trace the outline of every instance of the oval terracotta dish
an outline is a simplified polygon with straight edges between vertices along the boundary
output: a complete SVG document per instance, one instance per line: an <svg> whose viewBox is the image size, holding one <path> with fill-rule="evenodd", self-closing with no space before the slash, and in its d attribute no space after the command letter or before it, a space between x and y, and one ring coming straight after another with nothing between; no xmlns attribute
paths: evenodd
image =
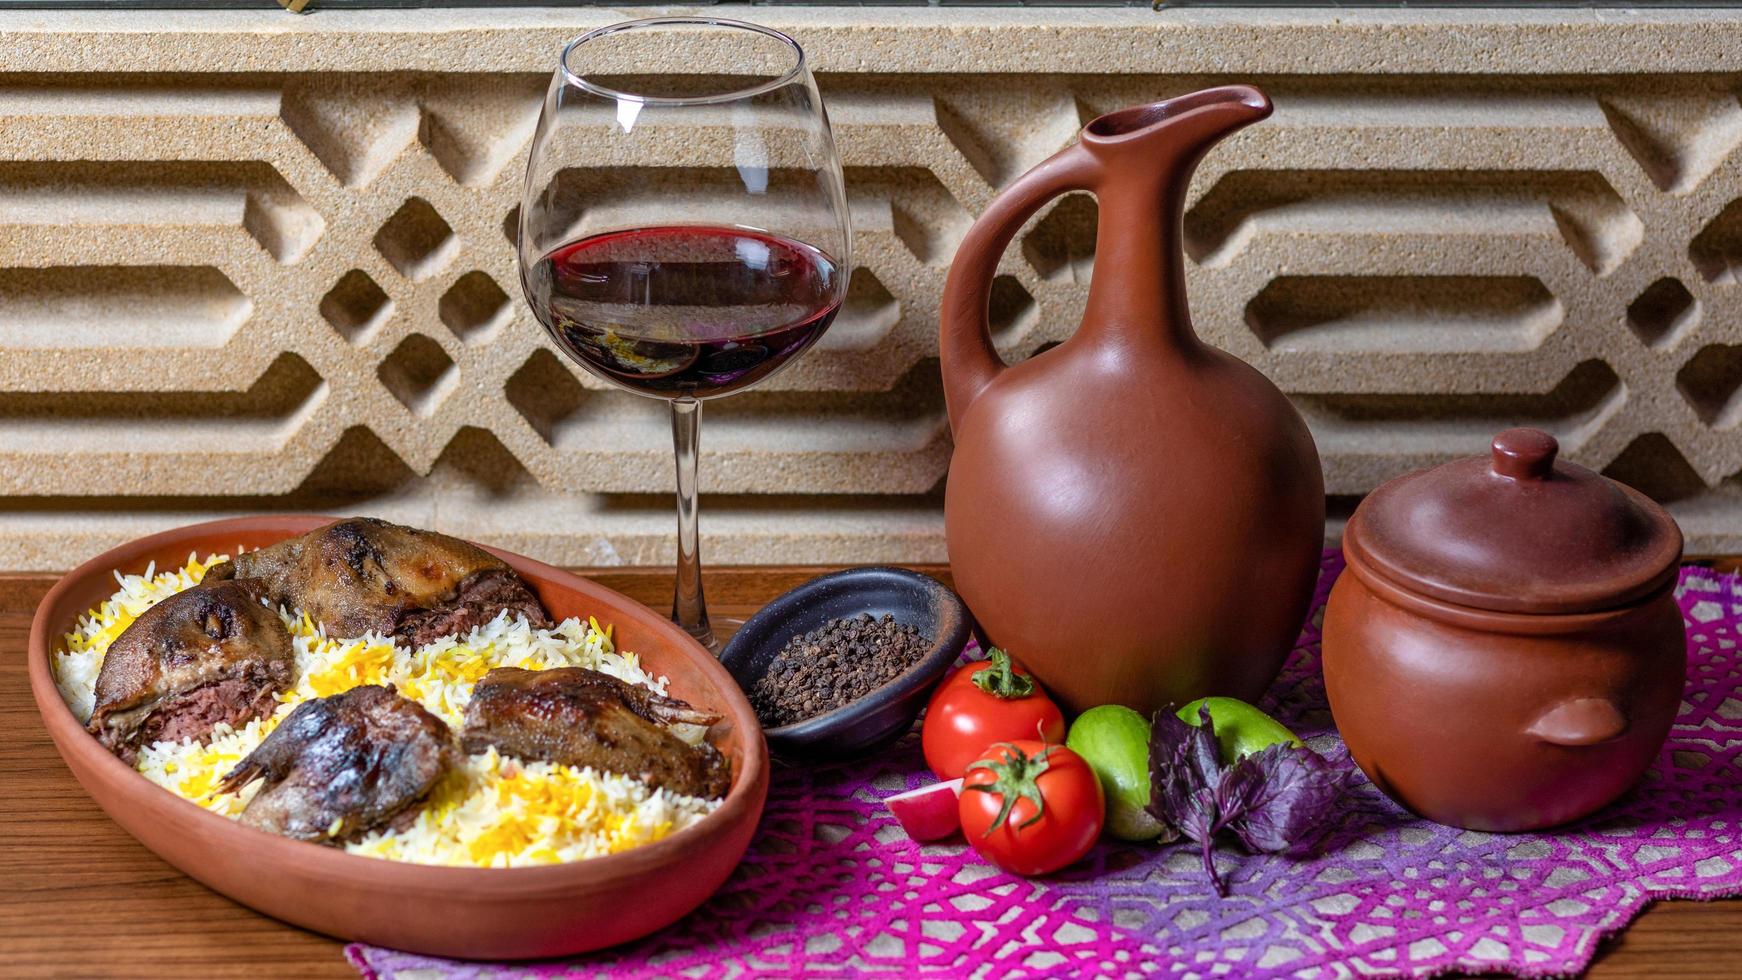
<svg viewBox="0 0 1742 980"><path fill-rule="evenodd" d="M213 889L269 915L337 937L436 955L489 959L551 957L611 946L653 932L692 911L721 885L745 852L763 807L769 781L763 734L749 704L728 674L707 651L658 613L614 591L543 563L495 551L532 585L555 618L592 615L615 626L618 645L639 654L648 673L667 676L671 694L724 716L712 740L732 762L733 785L716 812L665 840L613 855L565 864L507 869L436 867L359 856L245 827L160 789L100 746L65 705L51 676L49 655L79 615L114 592L113 569L138 573L154 560L160 568L178 567L190 554L259 548L331 521L314 515L230 519L186 527L140 539L104 553L69 573L44 598L33 621L28 651L30 682L45 725L70 769L99 805L122 827L171 864Z"/></svg>
<svg viewBox="0 0 1742 980"><path fill-rule="evenodd" d="M1556 440L1537 429L1512 429L1495 437L1490 453L1398 478L1368 495L1345 527L1343 550L1348 566L1331 593L1322 632L1325 684L1335 721L1356 762L1379 787L1403 805L1437 822L1478 830L1519 831L1552 826L1588 815L1617 798L1643 774L1662 747L1685 686L1686 637L1673 591L1682 547L1681 533L1667 513L1644 495L1589 470L1557 459Z"/></svg>

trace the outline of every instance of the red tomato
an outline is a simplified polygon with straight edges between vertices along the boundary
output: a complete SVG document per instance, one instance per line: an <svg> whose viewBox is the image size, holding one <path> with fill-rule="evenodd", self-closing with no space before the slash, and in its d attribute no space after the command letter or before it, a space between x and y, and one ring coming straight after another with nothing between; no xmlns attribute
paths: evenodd
<svg viewBox="0 0 1742 980"><path fill-rule="evenodd" d="M1104 795L1098 776L1082 757L1062 745L1024 740L993 745L987 759L969 768L958 805L964 834L977 851L1004 870L1026 876L1046 874L1068 866L1086 854L1101 833L1104 819Z"/></svg>
<svg viewBox="0 0 1742 980"><path fill-rule="evenodd" d="M969 664L949 676L931 696L922 728L922 746L926 762L941 781L962 777L969 764L983 757L988 747L998 742L1035 738L1050 743L1063 743L1067 730L1062 713L1028 673L1015 669L1006 653L993 647L985 661Z"/></svg>

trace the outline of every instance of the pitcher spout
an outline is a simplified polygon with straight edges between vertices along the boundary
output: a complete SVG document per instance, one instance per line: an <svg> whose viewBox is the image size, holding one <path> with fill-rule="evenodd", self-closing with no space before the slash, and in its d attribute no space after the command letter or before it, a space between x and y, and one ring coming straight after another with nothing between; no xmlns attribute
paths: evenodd
<svg viewBox="0 0 1742 980"><path fill-rule="evenodd" d="M1231 85L1191 93L1173 99L1114 111L1095 118L1083 129L1082 142L1094 150L1113 154L1129 148L1153 153L1158 147L1171 154L1189 168L1216 142L1235 131L1270 116L1274 107L1266 94L1251 85Z"/></svg>

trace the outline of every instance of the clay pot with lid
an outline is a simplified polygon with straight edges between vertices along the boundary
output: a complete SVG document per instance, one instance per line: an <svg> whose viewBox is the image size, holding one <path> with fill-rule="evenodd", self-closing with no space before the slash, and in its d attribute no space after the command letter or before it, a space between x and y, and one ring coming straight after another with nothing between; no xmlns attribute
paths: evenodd
<svg viewBox="0 0 1742 980"><path fill-rule="evenodd" d="M1555 439L1535 429L1510 429L1495 436L1489 456L1469 458L1395 479L1367 496L1344 529L1345 570L1332 591L1323 626L1323 671L1334 719L1358 766L1393 799L1430 820L1475 830L1523 832L1587 816L1620 796L1645 772L1661 748L1681 700L1686 670L1685 632L1674 591L1683 538L1672 518L1642 493L1558 458Z"/></svg>

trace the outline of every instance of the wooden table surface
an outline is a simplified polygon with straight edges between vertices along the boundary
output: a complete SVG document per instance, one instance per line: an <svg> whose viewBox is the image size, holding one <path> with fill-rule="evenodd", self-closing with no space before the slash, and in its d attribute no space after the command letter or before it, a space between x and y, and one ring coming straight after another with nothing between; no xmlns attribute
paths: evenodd
<svg viewBox="0 0 1742 980"><path fill-rule="evenodd" d="M24 654L31 615L54 578L40 575L0 575L0 876L0 977L354 977L337 941L272 920L217 895L171 868L113 824L80 788L61 761L39 721L26 678ZM1593 978L1674 977L1678 980L1742 976L1742 960L1734 950L1742 933L1742 900L1662 903L1648 910L1622 937L1609 943L1588 975ZM715 615L743 617L774 596L826 569L810 568L715 568L708 571L705 586ZM670 569L609 569L582 572L657 609L670 603Z"/></svg>

